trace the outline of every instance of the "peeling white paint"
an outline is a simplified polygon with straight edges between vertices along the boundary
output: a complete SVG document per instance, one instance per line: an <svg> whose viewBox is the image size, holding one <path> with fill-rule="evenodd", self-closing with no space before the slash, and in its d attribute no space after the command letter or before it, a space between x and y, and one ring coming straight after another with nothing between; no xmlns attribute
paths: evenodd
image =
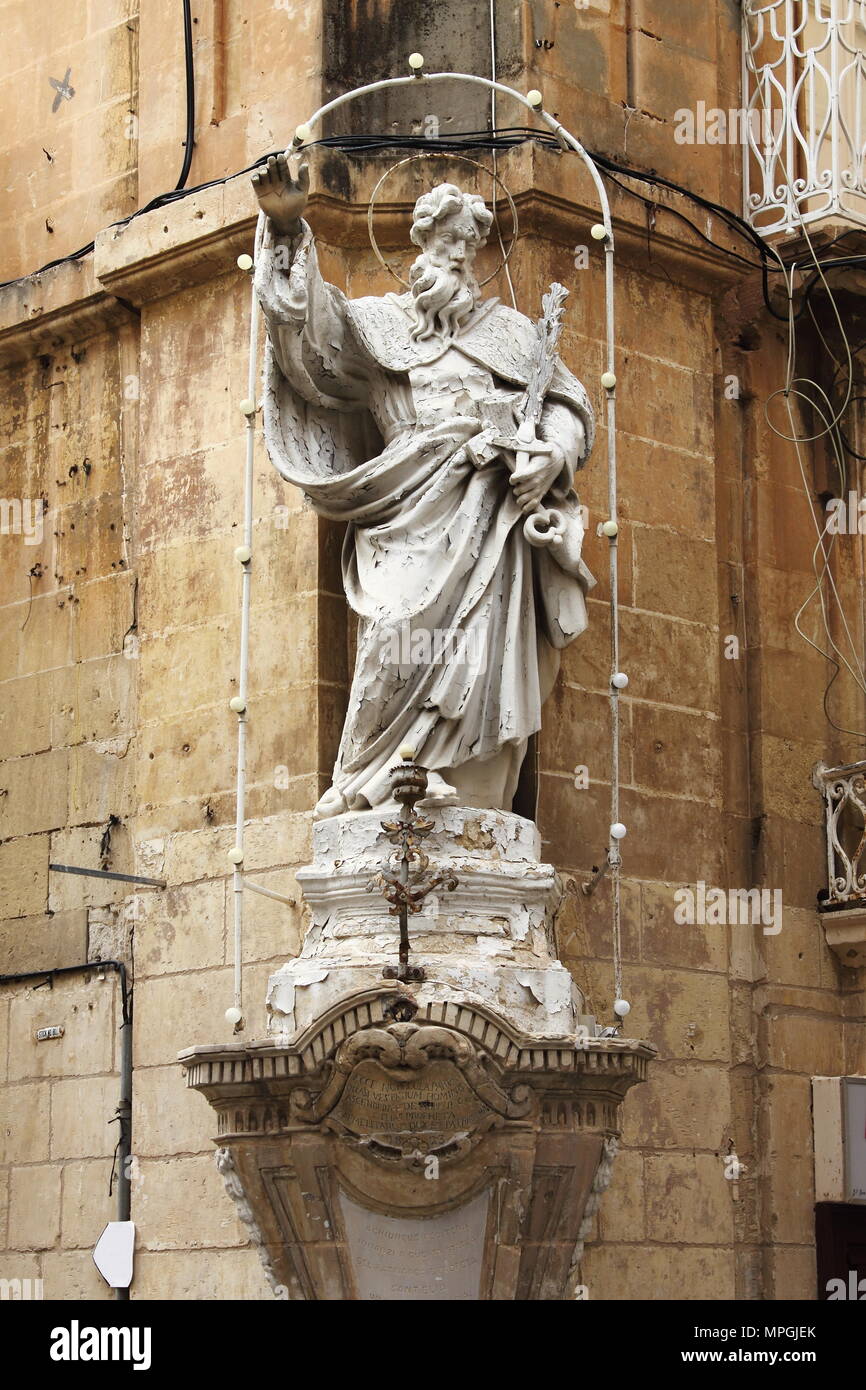
<svg viewBox="0 0 866 1390"><path fill-rule="evenodd" d="M411 962L423 965L427 978L411 990L420 1004L467 1000L492 1007L522 1030L540 1035L574 1032L585 1009L569 973L555 957L546 919L557 907L562 889L553 868L537 860L538 834L534 824L510 813L449 807L430 810L434 827L424 844L431 873L452 871L460 880L454 892L441 893L428 911L410 917ZM354 993L384 988L383 967L397 963L399 928L384 896L366 888L392 850L381 831L380 815L373 811L323 820L313 826L314 862L296 874L317 924L308 933L300 956L271 977L269 995L270 1033L300 1032L327 1010Z"/></svg>

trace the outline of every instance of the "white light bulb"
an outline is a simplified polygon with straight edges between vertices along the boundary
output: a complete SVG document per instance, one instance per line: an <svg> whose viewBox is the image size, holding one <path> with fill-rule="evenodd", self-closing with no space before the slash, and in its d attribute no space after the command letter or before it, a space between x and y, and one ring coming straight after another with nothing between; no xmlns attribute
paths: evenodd
<svg viewBox="0 0 866 1390"><path fill-rule="evenodd" d="M607 231L603 223L597 223L592 226L591 233L592 238L598 241L604 240L607 236Z"/></svg>
<svg viewBox="0 0 866 1390"><path fill-rule="evenodd" d="M612 372L607 371L601 375L601 383L605 390L610 390L614 389L617 383L616 375Z"/></svg>
<svg viewBox="0 0 866 1390"><path fill-rule="evenodd" d="M603 535L609 538L613 538L617 536L618 532L618 527L617 522L611 519L609 519L602 523L601 530Z"/></svg>
<svg viewBox="0 0 866 1390"><path fill-rule="evenodd" d="M249 255L245 253L237 256L237 264L239 269L246 272L250 271L254 266L253 258Z"/></svg>
<svg viewBox="0 0 866 1390"><path fill-rule="evenodd" d="M413 745L407 743L400 746L399 751L400 758L405 762L413 762L415 758L415 749Z"/></svg>
<svg viewBox="0 0 866 1390"><path fill-rule="evenodd" d="M629 678L624 672L617 672L612 676L611 683L617 690L622 690L626 689L629 683Z"/></svg>
<svg viewBox="0 0 866 1390"><path fill-rule="evenodd" d="M611 837L618 841L623 839L627 833L627 828L622 822L616 822L611 825L610 830Z"/></svg>
<svg viewBox="0 0 866 1390"><path fill-rule="evenodd" d="M230 863L237 865L243 862L243 852L239 847L235 846L227 852L227 858Z"/></svg>
<svg viewBox="0 0 866 1390"><path fill-rule="evenodd" d="M623 999L618 999L614 1001L613 1009L617 1017L624 1018L629 1014L631 1006L629 1002Z"/></svg>
<svg viewBox="0 0 866 1390"><path fill-rule="evenodd" d="M236 548L234 552L234 556L237 561L242 564L248 563L251 559L252 553L250 547L243 545Z"/></svg>
<svg viewBox="0 0 866 1390"><path fill-rule="evenodd" d="M231 698L229 702L229 706L231 710L237 713L241 713L245 711L246 707L246 701L239 695Z"/></svg>
<svg viewBox="0 0 866 1390"><path fill-rule="evenodd" d="M307 124L301 124L296 129L294 136L294 144L301 144L310 139L311 129Z"/></svg>
<svg viewBox="0 0 866 1390"><path fill-rule="evenodd" d="M417 72L423 67L424 61L423 55L417 52L414 52L409 55L408 61L410 68Z"/></svg>
<svg viewBox="0 0 866 1390"><path fill-rule="evenodd" d="M245 416L250 417L256 413L256 408L255 401L246 397L240 403L240 409Z"/></svg>
<svg viewBox="0 0 866 1390"><path fill-rule="evenodd" d="M534 109L541 108L543 101L542 93L537 89L532 89L527 94L527 100L530 106Z"/></svg>
<svg viewBox="0 0 866 1390"><path fill-rule="evenodd" d="M240 1009L235 1006L230 1006L225 1012L224 1016L227 1023L233 1027L235 1027L242 1022L242 1013Z"/></svg>

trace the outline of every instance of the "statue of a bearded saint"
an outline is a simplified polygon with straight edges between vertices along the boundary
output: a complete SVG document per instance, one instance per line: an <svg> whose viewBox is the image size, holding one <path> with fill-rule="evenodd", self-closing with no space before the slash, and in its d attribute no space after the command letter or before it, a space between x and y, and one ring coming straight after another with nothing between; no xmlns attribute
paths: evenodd
<svg viewBox="0 0 866 1390"><path fill-rule="evenodd" d="M591 449L594 417L583 387L557 358L537 429L531 441L516 444L515 410L524 395L538 347L537 325L495 299L483 300L472 266L493 221L483 199L444 182L417 200L410 236L421 252L410 271L410 293L351 299L320 276L312 230L302 218L310 183L305 165L294 178L285 156L278 156L252 178L266 221L256 257L256 287L268 328L264 416L266 441L273 464L325 517L347 522L342 571L348 603L358 616L357 659L333 781L314 811L318 818L383 806L390 798L389 773L407 744L429 773L427 806L454 804L510 811L528 740L541 727L541 706L555 683L561 649L586 627L585 591L594 581L580 558L583 527L572 480ZM556 500L566 544L527 543L523 523L546 499Z"/></svg>

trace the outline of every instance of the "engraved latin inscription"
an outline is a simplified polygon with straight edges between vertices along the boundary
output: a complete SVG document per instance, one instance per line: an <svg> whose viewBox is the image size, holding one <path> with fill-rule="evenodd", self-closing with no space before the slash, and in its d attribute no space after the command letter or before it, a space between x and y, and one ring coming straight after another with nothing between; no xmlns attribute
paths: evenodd
<svg viewBox="0 0 866 1390"><path fill-rule="evenodd" d="M342 1123L357 1134L433 1134L450 1136L473 1130L489 1113L458 1070L448 1061L435 1061L420 1071L386 1070L371 1059L359 1064L349 1078L335 1113Z"/></svg>

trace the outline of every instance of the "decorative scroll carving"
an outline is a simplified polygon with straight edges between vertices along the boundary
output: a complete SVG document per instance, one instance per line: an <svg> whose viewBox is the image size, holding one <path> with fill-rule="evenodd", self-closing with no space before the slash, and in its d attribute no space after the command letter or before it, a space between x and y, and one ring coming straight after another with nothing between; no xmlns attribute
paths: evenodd
<svg viewBox="0 0 866 1390"><path fill-rule="evenodd" d="M333 1112L344 1096L348 1084L366 1062L376 1062L384 1086L392 1085L395 1104L401 1090L400 1075L435 1076L440 1086L424 1103L431 1107L431 1129L436 1130L437 1095L442 1106L443 1069L434 1065L445 1062L455 1069L466 1089L478 1103L465 1112L472 1116L471 1128L481 1133L500 1117L523 1118L532 1108L532 1096L527 1086L520 1083L507 1092L499 1085L469 1039L446 1027L396 1023L387 1028L368 1028L347 1039L339 1049L331 1079L317 1097L307 1089L295 1091L293 1098L293 1117L314 1125ZM445 1137L434 1148L456 1157L465 1150L470 1135L458 1132L448 1133L447 1124L438 1132ZM348 1129L344 1117L337 1116L339 1125ZM401 1145L396 1145L395 1152L406 1153ZM418 1152L418 1145L411 1145L412 1152ZM377 1152L376 1144L371 1144L371 1152ZM392 1126L387 1132L395 1134Z"/></svg>
<svg viewBox="0 0 866 1390"><path fill-rule="evenodd" d="M489 1193L478 1297L483 1300L559 1300L572 1296L589 1224L610 1178L623 1097L644 1076L653 1048L636 1040L523 1032L511 1017L483 1001L464 997L423 998L423 992L380 985L346 995L290 1041L274 1040L193 1049L183 1057L190 1085L204 1093L220 1116L218 1166L275 1294L283 1298L330 1301L377 1299L391 1276L402 1287L413 1287L408 1249L418 1242L429 1254L431 1290L475 1288L460 1272L468 1255L452 1237L467 1210ZM409 1020L398 1018L404 1004L415 1012Z"/></svg>
<svg viewBox="0 0 866 1390"><path fill-rule="evenodd" d="M583 1257L585 1242L591 1228L594 1217L599 1208L602 1196L609 1186L612 1178L614 1161L618 1151L618 1138L610 1137L603 1141L602 1154L584 1210L584 1214L579 1230L566 1287L566 1298L574 1298L576 1286L579 1282L579 1266Z"/></svg>
<svg viewBox="0 0 866 1390"><path fill-rule="evenodd" d="M280 1283L274 1270L273 1264L255 1215L246 1195L229 1149L224 1147L215 1150L215 1160L217 1168L223 1178L225 1189L234 1202L239 1218L247 1229L252 1243L258 1252L266 1278L276 1298L285 1299L287 1295L286 1286Z"/></svg>

